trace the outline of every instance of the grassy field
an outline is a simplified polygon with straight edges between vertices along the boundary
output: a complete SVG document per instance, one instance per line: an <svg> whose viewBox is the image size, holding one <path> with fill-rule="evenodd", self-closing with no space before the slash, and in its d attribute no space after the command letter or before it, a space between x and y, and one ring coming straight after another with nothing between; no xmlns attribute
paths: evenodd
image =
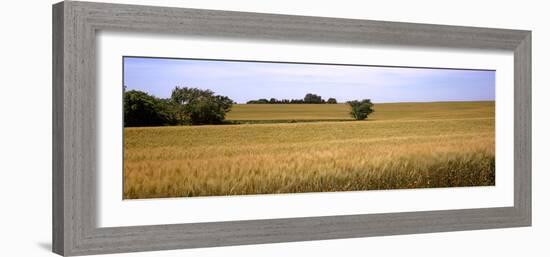
<svg viewBox="0 0 550 257"><path fill-rule="evenodd" d="M236 105L226 118L233 121L251 121L256 124L138 128L125 128L124 145L124 199L172 197L336 191L495 185L495 138L494 102L444 102L438 103L418 103L374 104L375 113L366 121L347 121L349 111L345 105ZM334 120L322 122L305 122L289 123L293 121Z"/></svg>
<svg viewBox="0 0 550 257"><path fill-rule="evenodd" d="M311 104L238 104L233 106L232 111L227 114L227 120L234 121L264 121L268 122L275 121L282 121L286 122L294 120L299 121L340 121L352 120L349 114L349 106L346 104L323 104L319 105ZM484 101L478 102L441 102L419 103L394 103L376 104L374 113L368 119L372 121L379 120L388 120L401 119L399 120L454 118L459 118L494 117L494 102Z"/></svg>

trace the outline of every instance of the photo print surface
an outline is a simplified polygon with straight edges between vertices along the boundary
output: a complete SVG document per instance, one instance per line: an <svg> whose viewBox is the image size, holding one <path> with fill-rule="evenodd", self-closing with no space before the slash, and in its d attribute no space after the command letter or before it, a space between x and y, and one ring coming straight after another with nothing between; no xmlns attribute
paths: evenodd
<svg viewBox="0 0 550 257"><path fill-rule="evenodd" d="M123 174L123 199L273 194L483 186L495 186L495 70L483 70L297 63L140 57L124 56L123 61L124 163Z"/></svg>

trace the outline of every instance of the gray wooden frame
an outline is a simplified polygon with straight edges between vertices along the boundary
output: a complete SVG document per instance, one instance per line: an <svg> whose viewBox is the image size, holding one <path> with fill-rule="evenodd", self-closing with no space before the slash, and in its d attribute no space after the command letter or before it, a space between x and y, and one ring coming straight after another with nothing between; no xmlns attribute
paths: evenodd
<svg viewBox="0 0 550 257"><path fill-rule="evenodd" d="M376 21L235 12L66 1L53 5L53 251L62 255L77 255L250 244L389 235L527 226L531 225L531 31L434 25ZM310 42L338 42L352 44L378 44L514 51L514 178L514 206L510 207L335 216L182 224L102 228L96 227L96 86L96 54L95 35L98 30L147 32L176 34Z"/></svg>

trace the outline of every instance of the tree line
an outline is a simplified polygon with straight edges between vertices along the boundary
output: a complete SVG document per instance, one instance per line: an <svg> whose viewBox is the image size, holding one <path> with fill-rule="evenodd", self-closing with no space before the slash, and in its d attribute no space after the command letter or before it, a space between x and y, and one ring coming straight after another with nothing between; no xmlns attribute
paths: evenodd
<svg viewBox="0 0 550 257"><path fill-rule="evenodd" d="M145 126L186 125L221 124L225 123L225 117L232 107L235 102L227 96L217 95L212 91L186 87L176 87L172 90L170 98L159 98L142 91L136 90L124 91L124 97L123 101L124 109L124 127ZM286 100L268 99L261 99L247 102L247 103L278 104L292 103L313 104L337 104L336 99L330 98L326 101L316 94L307 93L304 99ZM368 99L364 99L360 101L356 100L346 102L351 107L350 116L357 120L365 120L373 111L373 103Z"/></svg>
<svg viewBox="0 0 550 257"><path fill-rule="evenodd" d="M181 87L176 87L172 90L170 98L158 98L138 90L124 91L124 126L152 126L175 125L190 125L213 124L220 124L224 122L226 113L230 111L234 101L227 96L215 95L213 91L209 90L202 90L197 88Z"/></svg>
<svg viewBox="0 0 550 257"><path fill-rule="evenodd" d="M251 100L246 103L248 104L336 104L338 103L336 99L331 97L328 100L324 100L321 96L315 94L309 93L308 92L303 99L283 99L279 100L275 98L270 98L269 100L265 98L263 98L256 100Z"/></svg>

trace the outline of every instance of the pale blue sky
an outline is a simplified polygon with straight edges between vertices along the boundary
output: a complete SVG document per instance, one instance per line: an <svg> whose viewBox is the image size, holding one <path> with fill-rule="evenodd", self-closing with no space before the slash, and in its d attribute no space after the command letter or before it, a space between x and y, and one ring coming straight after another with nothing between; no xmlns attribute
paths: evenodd
<svg viewBox="0 0 550 257"><path fill-rule="evenodd" d="M395 102L460 101L495 100L495 71L380 67L277 63L221 61L151 58L124 57L124 83L128 90L140 90L161 98L168 98L175 86L185 86L212 90L217 94L227 96L239 103L261 98L302 99L307 92L321 95L324 100L334 96L339 102L351 100L370 98L374 103Z"/></svg>

